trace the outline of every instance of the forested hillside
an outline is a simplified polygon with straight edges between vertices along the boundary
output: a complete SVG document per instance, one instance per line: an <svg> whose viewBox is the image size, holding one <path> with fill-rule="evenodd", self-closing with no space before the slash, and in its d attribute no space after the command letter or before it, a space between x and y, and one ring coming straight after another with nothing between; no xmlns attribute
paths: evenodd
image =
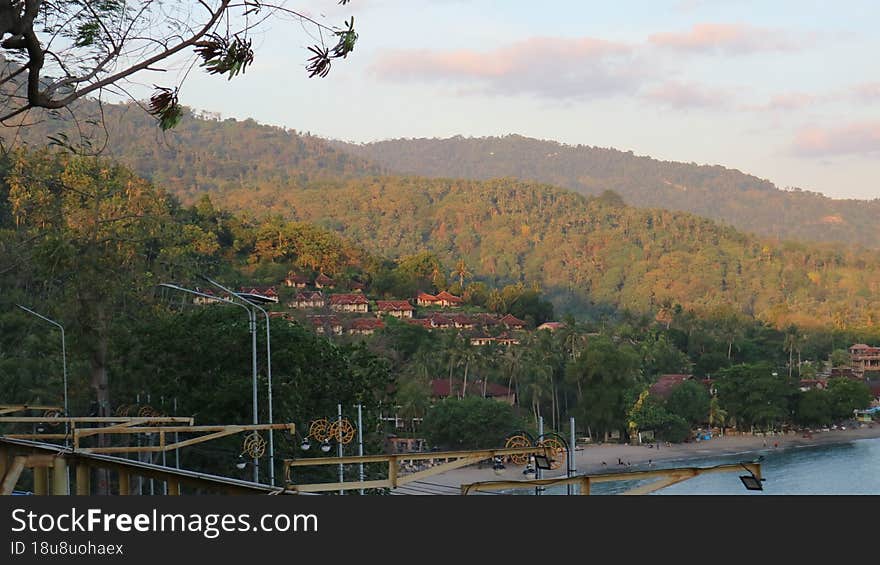
<svg viewBox="0 0 880 565"><path fill-rule="evenodd" d="M99 152L126 165L145 178L174 192L185 200L194 201L194 195L205 192L218 192L243 188L251 191L255 206L261 203L261 193L282 186L300 186L317 179L347 177L358 174L376 174L381 170L360 158L332 147L324 140L302 132L260 124L252 120L221 119L219 115L187 109L178 126L166 132L160 130L154 118L136 104L104 104L101 108L94 101L84 101L75 109L76 121L66 114L43 115L43 120L20 129L17 136L7 135L9 144L38 148L51 144L69 145L77 152Z"/></svg>
<svg viewBox="0 0 880 565"><path fill-rule="evenodd" d="M433 139L402 139L359 145L334 142L337 147L366 158L399 173L451 178L484 179L507 177L538 181L572 189L587 195L596 195L606 190L615 190L630 205L684 211L725 222L741 230L781 239L857 244L873 248L880 246L880 201L835 200L818 193L798 190L781 190L769 181L723 167L661 161L618 150L581 145L573 146L515 135L505 137Z"/></svg>
<svg viewBox="0 0 880 565"><path fill-rule="evenodd" d="M138 174L173 191L185 201L194 201L197 194L242 189L249 191L253 209L272 205L279 189L291 190L314 181L394 172L444 178L486 179L508 177L537 181L571 189L587 195L597 195L608 189L618 192L629 205L689 212L726 223L740 230L783 240L838 242L877 248L880 241L880 201L834 200L814 192L780 190L768 181L723 167L659 161L612 149L566 145L514 135L497 138L407 139L356 145L326 140L301 132L259 124L252 120L221 119L219 115L189 110L175 129L162 133L151 116L135 104L103 106L103 120L95 102L83 102L76 110L78 121L59 115L23 129L11 139L35 148L50 143L50 137L65 143L99 150L133 168Z"/></svg>
<svg viewBox="0 0 880 565"><path fill-rule="evenodd" d="M473 272L494 284L509 281L539 282L559 305L596 309L604 306L654 312L679 306L702 311L732 308L735 312L782 326L792 323L803 325L833 324L839 327L876 324L879 303L880 263L875 254L832 245L768 242L686 213L628 207L612 192L592 199L555 187L506 179L487 181L432 180L410 177L378 177L340 182L317 183L304 190L278 190L274 208L295 219L319 223L372 250L399 256L427 249L450 265L462 258ZM226 195L224 204L237 209L250 209L248 192Z"/></svg>

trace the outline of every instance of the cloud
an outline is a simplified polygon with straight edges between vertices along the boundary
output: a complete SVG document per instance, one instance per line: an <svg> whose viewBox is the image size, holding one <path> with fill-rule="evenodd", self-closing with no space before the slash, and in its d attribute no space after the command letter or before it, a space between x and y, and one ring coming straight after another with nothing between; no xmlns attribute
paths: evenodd
<svg viewBox="0 0 880 565"><path fill-rule="evenodd" d="M852 92L857 98L866 101L880 101L880 83L866 83L853 87Z"/></svg>
<svg viewBox="0 0 880 565"><path fill-rule="evenodd" d="M477 83L483 92L493 94L529 94L548 98L567 99L610 96L621 93L633 93L652 71L636 62L633 50L629 45L587 37L574 38L535 37L487 51L480 51L468 49L444 51L436 50L403 50L388 52L380 56L372 66L371 73L382 79L403 82L424 81Z"/></svg>
<svg viewBox="0 0 880 565"><path fill-rule="evenodd" d="M819 102L820 98L815 95L799 92L794 92L790 93L785 93L774 96L767 103L758 105L749 105L743 106L744 110L758 111L763 112L790 112L803 109Z"/></svg>
<svg viewBox="0 0 880 565"><path fill-rule="evenodd" d="M798 132L793 143L793 151L796 156L815 158L850 155L871 155L880 153L880 122L855 122L847 125L827 128L815 127L805 128Z"/></svg>
<svg viewBox="0 0 880 565"><path fill-rule="evenodd" d="M688 52L735 54L739 55L770 51L783 51L797 49L802 45L781 31L741 24L707 23L697 23L690 30L682 32L664 32L653 34L648 38L648 42L658 47Z"/></svg>
<svg viewBox="0 0 880 565"><path fill-rule="evenodd" d="M642 94L642 98L655 102L667 107L681 110L694 109L721 108L728 105L731 99L731 93L722 90L712 89L692 83L670 81L649 89Z"/></svg>

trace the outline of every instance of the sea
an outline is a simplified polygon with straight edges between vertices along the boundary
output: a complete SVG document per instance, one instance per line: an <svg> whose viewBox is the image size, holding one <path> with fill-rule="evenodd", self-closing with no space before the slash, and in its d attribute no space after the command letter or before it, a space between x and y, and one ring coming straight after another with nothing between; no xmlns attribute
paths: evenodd
<svg viewBox="0 0 880 565"><path fill-rule="evenodd" d="M755 461L761 455L762 484L763 490L748 491L739 477L750 474L744 469L740 472L720 473L702 475L657 491L654 495L738 495L757 496L780 495L880 495L880 438L857 440L841 444L814 446L798 446L780 450L774 449L721 456L697 460L665 461L655 464L652 469L683 467L710 467L716 465ZM591 495L617 494L652 481L629 481L597 484L591 488ZM566 486L548 488L545 492L550 495L566 495ZM648 470L646 465L629 470ZM534 494L534 492L518 492L515 494Z"/></svg>

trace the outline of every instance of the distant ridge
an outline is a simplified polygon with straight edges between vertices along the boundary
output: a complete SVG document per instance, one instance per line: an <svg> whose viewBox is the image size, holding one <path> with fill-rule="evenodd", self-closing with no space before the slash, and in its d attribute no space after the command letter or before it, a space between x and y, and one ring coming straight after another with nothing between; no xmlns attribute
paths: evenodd
<svg viewBox="0 0 880 565"><path fill-rule="evenodd" d="M629 205L689 212L723 222L742 230L773 238L823 242L838 242L874 248L880 247L880 199L869 201L832 199L818 193L798 190L781 190L769 181L725 167L661 161L620 150L579 145L575 146L514 135L500 137L429 139L400 139L363 144L333 142L334 146L374 162L395 172L441 178L483 179L509 177L547 183L571 189L587 195L595 195L609 189L619 193Z"/></svg>

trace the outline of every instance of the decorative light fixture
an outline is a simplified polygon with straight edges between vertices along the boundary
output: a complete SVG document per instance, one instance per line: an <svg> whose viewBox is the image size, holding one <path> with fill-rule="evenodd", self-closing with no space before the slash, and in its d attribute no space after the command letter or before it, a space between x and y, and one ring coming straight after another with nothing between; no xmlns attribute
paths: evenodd
<svg viewBox="0 0 880 565"><path fill-rule="evenodd" d="M241 470L245 469L248 464L248 459L247 461L241 453L238 458L238 460L235 465L237 469Z"/></svg>
<svg viewBox="0 0 880 565"><path fill-rule="evenodd" d="M331 450L332 446L330 442L326 440L324 440L321 444L320 448L322 452L327 453Z"/></svg>
<svg viewBox="0 0 880 565"><path fill-rule="evenodd" d="M751 491L763 491L763 483L766 479L757 477L753 471L741 463L744 469L748 471L750 475L742 475L739 477L745 488ZM760 461L764 458L762 457L757 460Z"/></svg>
<svg viewBox="0 0 880 565"><path fill-rule="evenodd" d="M310 441L308 437L307 437L305 438L304 438L300 446L301 450L306 451L310 449L311 445Z"/></svg>
<svg viewBox="0 0 880 565"><path fill-rule="evenodd" d="M505 466L501 457L496 456L493 460L493 470L496 475L502 475L506 467Z"/></svg>
<svg viewBox="0 0 880 565"><path fill-rule="evenodd" d="M543 454L533 454L535 465L538 469L545 470L549 470L553 467L551 465L552 461L547 455Z"/></svg>
<svg viewBox="0 0 880 565"><path fill-rule="evenodd" d="M525 467L522 474L530 478L536 477L537 473L536 469L533 463L533 459L534 458L530 457L528 462Z"/></svg>

